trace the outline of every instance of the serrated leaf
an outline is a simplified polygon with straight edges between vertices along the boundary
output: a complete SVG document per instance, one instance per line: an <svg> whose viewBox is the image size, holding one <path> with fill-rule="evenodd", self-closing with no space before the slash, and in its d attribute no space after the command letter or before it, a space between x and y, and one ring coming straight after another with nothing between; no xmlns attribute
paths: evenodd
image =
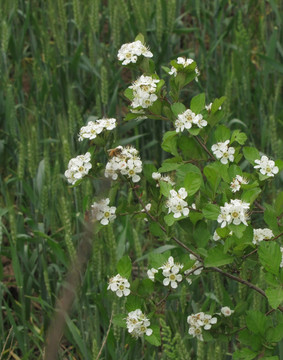
<svg viewBox="0 0 283 360"><path fill-rule="evenodd" d="M261 242L258 248L258 251L259 259L261 263L267 271L275 275L278 275L282 256L279 245L277 243L273 242Z"/></svg>
<svg viewBox="0 0 283 360"><path fill-rule="evenodd" d="M238 350L233 353L233 360L239 360L237 359L248 360L252 360L256 358L258 354L258 352L255 352L251 350L248 348L243 348L245 349Z"/></svg>
<svg viewBox="0 0 283 360"><path fill-rule="evenodd" d="M250 162L253 165L255 165L254 162L256 159L260 159L260 157L259 153L257 149L253 147L244 147L243 149L243 153L246 160Z"/></svg>
<svg viewBox="0 0 283 360"><path fill-rule="evenodd" d="M141 309L142 303L142 299L138 297L131 294L128 297L127 295L126 306L125 304L126 309L128 312L135 311L137 309Z"/></svg>
<svg viewBox="0 0 283 360"><path fill-rule="evenodd" d="M201 175L200 169L196 166L192 164L184 164L178 168L176 174L177 174L177 178L179 182L183 182L187 174L187 173L192 172L196 173Z"/></svg>
<svg viewBox="0 0 283 360"><path fill-rule="evenodd" d="M195 172L190 172L186 174L184 181L184 186L188 194L188 196L192 196L193 195L199 190L202 183L202 176L199 174Z"/></svg>
<svg viewBox="0 0 283 360"><path fill-rule="evenodd" d="M268 300L268 301L270 305L273 309L277 309L279 305L283 302L283 289L280 287L276 287L278 288L270 288L266 289L265 293L266 293Z"/></svg>
<svg viewBox="0 0 283 360"><path fill-rule="evenodd" d="M218 217L220 213L220 207L218 205L212 204L207 204L202 210L203 214L206 219L213 220L217 220Z"/></svg>
<svg viewBox="0 0 283 360"><path fill-rule="evenodd" d="M161 344L161 339L160 330L158 325L150 325L149 328L153 330L152 334L150 336L146 336L144 337L146 341L155 346L160 346Z"/></svg>
<svg viewBox="0 0 283 360"><path fill-rule="evenodd" d="M230 139L230 131L226 126L222 125L221 125L219 126L218 126L214 133L214 135L216 142L224 142L229 139Z"/></svg>
<svg viewBox="0 0 283 360"><path fill-rule="evenodd" d="M135 41L139 41L137 40L141 41L141 42L144 46L145 42L143 34L140 33L136 36Z"/></svg>
<svg viewBox="0 0 283 360"><path fill-rule="evenodd" d="M223 245L219 245L215 247L208 250L208 255L205 260L204 263L205 267L221 266L232 263L234 258L229 255L224 253L224 250Z"/></svg>
<svg viewBox="0 0 283 360"><path fill-rule="evenodd" d="M130 100L132 101L134 99L133 90L128 88L124 91L124 96Z"/></svg>
<svg viewBox="0 0 283 360"><path fill-rule="evenodd" d="M165 217L164 215L164 220L165 222L168 226L172 226L175 222L176 221L179 219L175 218L174 219L174 215L175 214L171 213L169 215L168 213ZM180 219L184 218L182 217L178 218Z"/></svg>
<svg viewBox="0 0 283 360"><path fill-rule="evenodd" d="M177 102L172 105L171 104L171 109L173 113L176 117L180 114L186 111L186 108L184 104Z"/></svg>
<svg viewBox="0 0 283 360"><path fill-rule="evenodd" d="M165 133L163 137L163 141L161 146L163 150L172 154L175 156L178 156L177 143L177 139L178 139L177 135L175 131L169 131Z"/></svg>
<svg viewBox="0 0 283 360"><path fill-rule="evenodd" d="M266 327L266 318L264 314L259 311L256 311L250 310L248 311L247 312L246 323L249 330L255 334L259 334L263 335L265 333Z"/></svg>
<svg viewBox="0 0 283 360"><path fill-rule="evenodd" d="M157 253L153 251L149 254L148 255L150 267L156 268L157 269L162 266L167 262L169 256L164 253Z"/></svg>
<svg viewBox="0 0 283 360"><path fill-rule="evenodd" d="M160 190L161 194L165 196L165 197L169 197L170 193L171 188L172 190L172 185L166 182L162 181L160 181Z"/></svg>
<svg viewBox="0 0 283 360"><path fill-rule="evenodd" d="M259 188L258 187L244 191L241 200L243 201L252 204L256 199L258 197L262 190Z"/></svg>
<svg viewBox="0 0 283 360"><path fill-rule="evenodd" d="M211 114L212 114L216 113L219 109L221 105L222 105L226 98L225 96L222 97L218 99L217 97L214 101L213 101L211 109Z"/></svg>
<svg viewBox="0 0 283 360"><path fill-rule="evenodd" d="M279 342L283 337L283 324L281 323L274 327L267 330L267 334L266 339L267 337L268 342Z"/></svg>
<svg viewBox="0 0 283 360"><path fill-rule="evenodd" d="M149 229L151 233L155 236L159 237L163 237L164 235L164 233L158 224L154 222L153 222L151 223L150 224Z"/></svg>
<svg viewBox="0 0 283 360"><path fill-rule="evenodd" d="M128 279L130 277L132 269L132 265L131 260L128 255L126 255L122 257L117 264L117 270L119 274L123 277L127 278Z"/></svg>
<svg viewBox="0 0 283 360"><path fill-rule="evenodd" d="M244 145L244 143L245 143L247 139L247 135L239 130L234 130L236 131L233 131L231 139L231 143L233 143L235 141L239 143L240 145Z"/></svg>
<svg viewBox="0 0 283 360"><path fill-rule="evenodd" d="M203 171L214 193L215 193L219 185L221 180L221 176L218 170L214 164L217 164L215 163L206 166Z"/></svg>
<svg viewBox="0 0 283 360"><path fill-rule="evenodd" d="M197 95L192 98L190 104L190 108L195 114L199 114L205 107L205 94L203 93Z"/></svg>

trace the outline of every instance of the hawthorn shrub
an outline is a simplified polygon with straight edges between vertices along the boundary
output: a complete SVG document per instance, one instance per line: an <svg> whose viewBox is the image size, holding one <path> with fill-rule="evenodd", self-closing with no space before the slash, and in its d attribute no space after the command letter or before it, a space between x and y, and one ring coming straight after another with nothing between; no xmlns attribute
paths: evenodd
<svg viewBox="0 0 283 360"><path fill-rule="evenodd" d="M240 130L231 131L223 123L223 113L221 109L225 97L217 98L209 105L203 92L191 99L183 98L183 88L198 80L200 73L195 60L180 57L171 61L170 67L163 67L164 77L160 77L155 71L153 55L145 45L143 35L138 35L133 43L123 45L118 53L118 59L123 66L141 75L123 92L129 103L124 122L136 120L136 126L147 119L166 122L171 130L164 132L160 151L165 151L168 157L160 164L156 164L154 157L149 161L142 161L138 149L127 144L126 138L121 146L115 139L116 119L98 119L91 117L79 133L79 141L89 144L87 152L70 160L65 176L73 188L87 179L95 181L103 176L111 181L109 193L105 198L97 197L91 206L91 219L96 239L108 228L114 238L113 225L119 217L128 216L130 224L136 233L135 246L139 248L140 259L132 259L128 244L117 246L114 240L109 246L109 281L106 285L108 297L121 302L122 313L115 313L112 321L115 327L126 328L126 343L134 349L136 341L142 341L143 346L162 346L163 352L170 358L181 358L175 345L179 342L194 359L196 348L200 360L203 342L215 344L215 352L207 355L215 359L218 341L227 344L223 357L231 355L234 359L279 359L277 345L283 336L283 287L283 263L280 243L283 233L283 192L278 193L275 199L268 198L269 203L264 202L264 194L270 183L283 167L282 160L274 161L251 146L245 146L248 137ZM166 323L167 313L173 313L178 322L179 330ZM102 163L101 151L108 157L107 163ZM146 247L142 249L140 233L141 229ZM171 334L175 331L176 335L173 340Z"/></svg>

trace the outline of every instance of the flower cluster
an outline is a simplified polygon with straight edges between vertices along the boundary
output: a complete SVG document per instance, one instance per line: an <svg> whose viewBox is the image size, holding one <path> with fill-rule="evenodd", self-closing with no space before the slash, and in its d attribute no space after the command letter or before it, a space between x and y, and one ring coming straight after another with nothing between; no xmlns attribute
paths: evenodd
<svg viewBox="0 0 283 360"><path fill-rule="evenodd" d="M217 159L220 159L220 161L222 164L226 164L229 162L227 161L233 162L234 160L234 156L235 150L233 147L229 147L228 145L230 142L230 140L226 140L225 142L219 142L211 147L212 150Z"/></svg>
<svg viewBox="0 0 283 360"><path fill-rule="evenodd" d="M178 57L176 61L178 65L182 65L183 70L184 69L194 62L194 60L189 58L179 57ZM178 69L174 66L172 66L170 71L169 72L170 75L174 75L176 78L178 71ZM200 74L198 67L196 65L195 72L198 77Z"/></svg>
<svg viewBox="0 0 283 360"><path fill-rule="evenodd" d="M105 198L107 199L102 199L98 202L97 203L95 202L91 205L92 209L92 214L95 219L99 221L103 225L107 225L111 222L116 218L115 211L116 213L116 207L112 206L111 207L108 205L110 201L109 198Z"/></svg>
<svg viewBox="0 0 283 360"><path fill-rule="evenodd" d="M124 278L119 274L117 274L117 275L111 278L110 278L108 287L107 288L108 291L110 289L111 291L116 292L117 297L128 296L131 292L129 288L130 286L130 284L126 278Z"/></svg>
<svg viewBox="0 0 283 360"><path fill-rule="evenodd" d="M147 108L151 106L157 99L158 98L156 94L155 95L157 85L156 84L160 81L159 79L155 79L150 76L146 76L142 75L134 82L132 86L128 87L133 90L133 94L134 98L131 104L132 108L139 108L137 107Z"/></svg>
<svg viewBox="0 0 283 360"><path fill-rule="evenodd" d="M230 184L230 188L232 192L236 192L240 190L242 184L248 184L248 180L245 178L239 175L236 175L236 176Z"/></svg>
<svg viewBox="0 0 283 360"><path fill-rule="evenodd" d="M176 133L177 132L183 132L185 128L186 129L189 130L193 125L194 124L201 128L205 127L207 125L207 121L202 118L204 117L200 114L196 114L189 109L186 110L186 111L178 115L178 117L175 122Z"/></svg>
<svg viewBox="0 0 283 360"><path fill-rule="evenodd" d="M242 223L247 226L248 215L247 212L249 210L250 204L242 201L238 199L234 199L236 200L231 200L229 204L226 202L223 207L219 207L221 212L217 220L221 224L221 228L222 228L232 223L238 226L241 222Z"/></svg>
<svg viewBox="0 0 283 360"><path fill-rule="evenodd" d="M266 239L267 240L269 240L274 237L273 231L267 228L263 228L265 229L258 228L260 229L253 229L253 239L252 243L256 245L260 244L258 243Z"/></svg>
<svg viewBox="0 0 283 360"><path fill-rule="evenodd" d="M129 313L126 319L126 323L128 331L132 336L136 338L141 337L145 334L145 335L150 336L152 333L152 329L148 328L150 326L150 322L142 312L140 309L136 309L136 310Z"/></svg>
<svg viewBox="0 0 283 360"><path fill-rule="evenodd" d="M173 216L174 218L178 218L182 216L187 216L189 213L188 203L184 200L187 196L187 192L186 192L185 188L180 188L177 193L175 190L170 190L170 196L167 201L166 204L167 209L168 207L168 213L173 213L174 215Z"/></svg>
<svg viewBox="0 0 283 360"><path fill-rule="evenodd" d="M165 264L158 269L162 269L162 273L165 278L164 277L163 284L164 286L168 286L170 284L172 288L177 288L178 284L177 282L183 281L182 280L182 275L178 273L183 267L183 265L178 263L174 263L174 259L171 255Z"/></svg>
<svg viewBox="0 0 283 360"><path fill-rule="evenodd" d="M188 333L194 337L196 337L201 341L203 341L202 329L207 330L211 329L212 325L217 323L217 318L205 313L201 312L199 312L199 313L188 316L187 321L190 326L189 329Z"/></svg>
<svg viewBox="0 0 283 360"><path fill-rule="evenodd" d="M149 58L151 58L153 55L148 49L146 46L144 46L140 40L137 40L137 41L130 43L123 44L121 48L118 50L118 54L117 56L119 61L122 61L122 65L127 65L130 63L136 63L138 59L138 57L142 55L143 56Z"/></svg>
<svg viewBox="0 0 283 360"><path fill-rule="evenodd" d="M91 140L96 138L96 136L102 132L104 130L113 130L116 126L116 119L112 118L104 118L94 121L89 121L87 125L82 127L80 130L79 135L79 141L83 141L83 139L87 139Z"/></svg>
<svg viewBox="0 0 283 360"><path fill-rule="evenodd" d="M225 315L223 316L228 317L232 315L233 312L234 314L234 310L231 310L229 307L225 306L226 307L222 307L221 310L222 315Z"/></svg>
<svg viewBox="0 0 283 360"><path fill-rule="evenodd" d="M274 177L274 174L277 174L279 171L279 169L276 165L275 167L275 162L272 160L268 159L268 157L264 155L259 159L255 160L255 163L258 164L254 166L255 169L259 169L260 173L269 177Z"/></svg>
<svg viewBox="0 0 283 360"><path fill-rule="evenodd" d="M155 185L157 186L155 187L159 187L159 183L161 181L165 182L172 185L173 187L175 184L175 183L171 178L170 176L166 175L161 175L161 173L157 172L153 172L152 174L152 178L157 181L159 182Z"/></svg>
<svg viewBox="0 0 283 360"><path fill-rule="evenodd" d="M91 155L88 151L85 155L80 155L75 158L73 158L69 161L68 165L68 169L66 170L64 174L70 184L74 185L79 179L81 179L86 175L87 175L89 171L92 167L92 164L90 163L91 159Z"/></svg>
<svg viewBox="0 0 283 360"><path fill-rule="evenodd" d="M195 260L195 261L191 268L188 269L184 271L184 275L192 274L195 275L200 275L203 269L204 268L199 266L201 266L201 264L193 254L191 254L189 255L191 260ZM186 279L189 284L192 284L192 281L187 275Z"/></svg>
<svg viewBox="0 0 283 360"><path fill-rule="evenodd" d="M138 155L138 151L134 147L130 146L126 147L119 146L115 149L109 150L112 157L108 163L106 164L105 175L106 178L111 178L115 181L118 177L119 173L128 177L134 182L138 182L140 180L140 176L138 174L142 172L142 161Z"/></svg>

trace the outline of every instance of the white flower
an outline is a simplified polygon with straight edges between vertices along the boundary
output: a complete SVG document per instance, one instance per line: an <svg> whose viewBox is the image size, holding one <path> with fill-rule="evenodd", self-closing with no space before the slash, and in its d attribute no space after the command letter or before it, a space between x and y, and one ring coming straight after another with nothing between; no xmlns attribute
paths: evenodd
<svg viewBox="0 0 283 360"><path fill-rule="evenodd" d="M178 272L183 268L183 264L175 263L174 264L174 259L171 255L165 264L158 269L162 269L162 273L165 278L164 278L163 282L164 286L172 285L170 286L173 288L177 288L178 284L178 282L182 281L182 275Z"/></svg>
<svg viewBox="0 0 283 360"><path fill-rule="evenodd" d="M92 208L92 213L95 219L99 221L103 225L107 225L111 222L116 218L115 211L116 213L116 207L112 206L113 207L108 206L109 202L110 202L109 198L105 198L107 199L101 199L98 203L94 202L91 206Z"/></svg>
<svg viewBox="0 0 283 360"><path fill-rule="evenodd" d="M108 291L109 289L114 292L116 292L116 294L118 297L127 296L130 294L130 288L129 290L130 284L126 278L124 278L119 274L116 275L109 280L109 284L107 288Z"/></svg>
<svg viewBox="0 0 283 360"><path fill-rule="evenodd" d="M234 160L234 156L235 150L233 147L229 147L228 145L230 141L231 140L227 140L224 142L219 142L213 145L211 148L213 152L217 159L220 159L220 162L227 165L228 161L233 162Z"/></svg>
<svg viewBox="0 0 283 360"><path fill-rule="evenodd" d="M70 183L73 185L80 179L87 175L90 169L92 168L92 164L90 163L91 157L90 153L88 152L84 155L80 155L75 158L73 158L69 161L68 165L68 169L66 170L64 174L68 181Z"/></svg>
<svg viewBox="0 0 283 360"><path fill-rule="evenodd" d="M275 167L275 162L272 160L268 159L268 157L264 155L265 156L262 156L260 160L255 160L255 163L259 165L254 166L255 169L260 169L260 173L267 176L272 177L279 172L279 169L276 165Z"/></svg>
<svg viewBox="0 0 283 360"><path fill-rule="evenodd" d="M216 241L220 240L221 238L217 233L215 229L213 236L213 240Z"/></svg>
<svg viewBox="0 0 283 360"><path fill-rule="evenodd" d="M248 218L247 210L249 209L250 204L242 201L238 199L234 199L236 200L231 200L229 204L225 203L223 207L220 207L220 213L217 220L221 225L222 228L232 223L238 226L241 222L242 223L247 226L248 226L247 222Z"/></svg>
<svg viewBox="0 0 283 360"><path fill-rule="evenodd" d="M107 118L103 118L95 121L89 121L87 125L82 127L80 130L79 135L79 141L82 141L83 139L87 139L91 140L96 138L96 136L106 129L107 130L113 130L116 126L116 119L112 118L108 119Z"/></svg>
<svg viewBox="0 0 283 360"><path fill-rule="evenodd" d="M119 173L128 177L134 182L138 182L140 180L140 176L138 174L142 172L142 161L138 155L138 151L134 148L130 146L123 148L122 146L118 146L115 150L114 148L113 156L106 165L105 173L105 177L109 178L109 177L116 181Z"/></svg>
<svg viewBox="0 0 283 360"><path fill-rule="evenodd" d="M248 180L245 178L239 175L236 175L236 176L233 180L230 185L230 188L232 192L236 192L239 191L242 184L248 184Z"/></svg>
<svg viewBox="0 0 283 360"><path fill-rule="evenodd" d="M191 314L191 315L187 317L187 321L190 326L189 330L189 334L193 336L193 337L197 337L199 340L203 341L202 333L202 329L206 330L210 330L212 325L217 323L217 318L211 316L211 315L202 312L195 314Z"/></svg>
<svg viewBox="0 0 283 360"><path fill-rule="evenodd" d="M134 99L133 100L131 106L134 108L142 107L143 108L147 108L151 106L157 99L158 98L156 94L155 95L156 89L156 84L160 81L159 79L155 79L150 76L145 76L143 75L137 79L133 84L134 85L128 87L133 90Z"/></svg>
<svg viewBox="0 0 283 360"><path fill-rule="evenodd" d="M128 331L132 336L136 338L141 337L144 335L149 336L153 333L152 329L148 328L150 326L150 322L142 312L139 308L129 313L126 319L126 323Z"/></svg>
<svg viewBox="0 0 283 360"><path fill-rule="evenodd" d="M235 310L232 310L228 307L226 306L221 308L221 313L226 317L227 317L231 316L234 311Z"/></svg>
<svg viewBox="0 0 283 360"><path fill-rule="evenodd" d="M161 174L158 172L153 172L152 174L152 178L155 180L159 180L161 178Z"/></svg>
<svg viewBox="0 0 283 360"><path fill-rule="evenodd" d="M202 115L201 114L197 114L197 115L189 109L187 109L187 110L180 114L178 116L175 122L176 133L177 132L182 132L186 129L188 130L193 126L191 125L196 124L199 128L203 128L207 125L207 121L203 119Z"/></svg>
<svg viewBox="0 0 283 360"><path fill-rule="evenodd" d="M166 204L167 209L168 207L168 213L173 213L174 218L178 218L182 216L188 216L189 212L188 203L184 200L187 196L187 192L186 192L185 188L180 188L177 193L175 190L170 190L170 196L167 201Z"/></svg>
<svg viewBox="0 0 283 360"><path fill-rule="evenodd" d="M150 58L154 55L144 46L140 40L137 40L137 41L130 43L123 44L121 48L120 48L118 52L118 56L117 56L119 61L122 61L122 65L126 65L130 63L136 63L139 56L142 56Z"/></svg>
<svg viewBox="0 0 283 360"><path fill-rule="evenodd" d="M152 268L147 271L148 278L154 282L155 278L155 274L158 273L158 270L154 268Z"/></svg>
<svg viewBox="0 0 283 360"><path fill-rule="evenodd" d="M260 229L253 229L253 244L258 245L259 243L260 242L264 240L269 240L274 236L273 231L267 228L263 228L265 229L258 228Z"/></svg>

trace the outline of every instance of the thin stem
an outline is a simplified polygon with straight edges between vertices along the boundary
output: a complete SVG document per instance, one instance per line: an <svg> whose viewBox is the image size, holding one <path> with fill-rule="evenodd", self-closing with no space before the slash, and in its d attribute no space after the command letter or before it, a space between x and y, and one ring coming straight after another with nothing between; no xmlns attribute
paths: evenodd
<svg viewBox="0 0 283 360"><path fill-rule="evenodd" d="M204 143L200 140L198 136L193 137L196 139L196 140L201 146L210 157L214 160L215 160L215 158L208 149Z"/></svg>
<svg viewBox="0 0 283 360"><path fill-rule="evenodd" d="M110 330L112 323L113 313L113 309L112 311L109 324L107 332L102 344L98 354L96 358L96 360L98 360L106 343L107 339L109 335Z"/></svg>
<svg viewBox="0 0 283 360"><path fill-rule="evenodd" d="M164 297L156 304L156 307L159 307L162 303L166 301L171 292L171 288Z"/></svg>

